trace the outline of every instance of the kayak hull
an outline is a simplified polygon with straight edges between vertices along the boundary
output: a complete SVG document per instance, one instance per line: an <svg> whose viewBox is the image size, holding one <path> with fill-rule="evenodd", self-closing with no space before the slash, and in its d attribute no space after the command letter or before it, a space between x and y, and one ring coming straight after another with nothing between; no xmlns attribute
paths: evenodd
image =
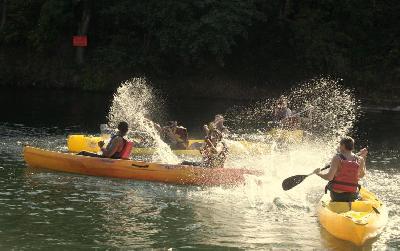
<svg viewBox="0 0 400 251"><path fill-rule="evenodd" d="M367 240L378 236L383 230L387 222L388 214L386 207L374 194L363 188L360 191L360 195L363 200L352 202L350 207L350 203L346 202L331 202L329 194L325 194L319 202L318 211L318 215L320 223L328 232L337 238L351 242L358 246L362 246Z"/></svg>
<svg viewBox="0 0 400 251"><path fill-rule="evenodd" d="M29 167L86 175L130 179L189 185L203 185L207 186L226 185L237 185L245 182L246 175L261 175L261 172L252 170L241 169L219 168L214 169L181 165L173 165L127 160L121 160L80 156L69 153L54 152L28 146L24 148L24 159Z"/></svg>

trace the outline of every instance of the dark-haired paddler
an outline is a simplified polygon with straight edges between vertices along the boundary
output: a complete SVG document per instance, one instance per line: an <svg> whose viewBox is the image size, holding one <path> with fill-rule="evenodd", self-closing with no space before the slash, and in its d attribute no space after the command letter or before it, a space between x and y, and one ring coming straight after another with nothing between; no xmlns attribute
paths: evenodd
<svg viewBox="0 0 400 251"><path fill-rule="evenodd" d="M362 149L357 155L353 153L354 145L354 139L347 136L341 139L338 153L331 159L331 166L328 173L322 173L319 168L314 171L314 173L324 179L329 181L325 190L329 190L332 201L350 202L358 199L360 186L358 183L360 179L364 177L366 173L366 166L365 162L368 152L366 148Z"/></svg>

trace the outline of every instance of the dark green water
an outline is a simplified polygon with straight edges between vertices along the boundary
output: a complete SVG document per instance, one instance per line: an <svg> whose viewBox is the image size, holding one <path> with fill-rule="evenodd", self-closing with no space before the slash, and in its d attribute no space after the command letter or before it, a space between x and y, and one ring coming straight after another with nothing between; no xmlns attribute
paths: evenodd
<svg viewBox="0 0 400 251"><path fill-rule="evenodd" d="M373 240L358 248L347 242L335 239L319 226L315 211L315 206L322 194L323 181L313 178L288 193L281 192L279 168L266 168L262 186L256 186L252 183L236 188L202 188L103 178L37 171L26 168L22 155L22 146L34 145L49 149L65 150L65 140L68 133L82 132L97 133L98 124L105 121L110 95L78 94L70 92L28 91L22 93L9 91L0 94L3 111L0 121L0 250L12 249L83 250L163 248L184 249L244 249L359 250L400 250L400 200L398 195L400 184L400 113L390 112L364 112L355 127L354 133L359 141L359 147L369 145L368 175L363 184L385 201L389 210L389 222L385 231L378 239ZM169 114L186 124L194 134L199 134L200 126L218 112L222 112L237 102L222 100L188 100L175 101L169 105ZM306 173L315 168L299 165L298 173ZM262 165L263 157L253 163ZM291 165L297 165L294 157Z"/></svg>

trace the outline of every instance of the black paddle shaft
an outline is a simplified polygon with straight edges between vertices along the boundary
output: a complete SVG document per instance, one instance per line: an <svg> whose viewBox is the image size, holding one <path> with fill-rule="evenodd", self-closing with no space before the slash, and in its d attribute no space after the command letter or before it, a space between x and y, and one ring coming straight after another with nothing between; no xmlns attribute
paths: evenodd
<svg viewBox="0 0 400 251"><path fill-rule="evenodd" d="M286 191L291 189L299 184L303 181L309 176L313 174L312 172L311 174L305 175L297 175L286 178L282 183L282 189ZM325 167L321 169L321 171L330 168L330 165L326 165Z"/></svg>

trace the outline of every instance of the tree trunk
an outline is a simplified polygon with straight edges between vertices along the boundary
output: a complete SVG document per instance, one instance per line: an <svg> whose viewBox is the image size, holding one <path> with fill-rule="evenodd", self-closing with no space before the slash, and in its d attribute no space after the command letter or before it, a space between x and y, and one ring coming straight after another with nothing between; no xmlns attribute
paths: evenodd
<svg viewBox="0 0 400 251"><path fill-rule="evenodd" d="M6 19L7 9L7 0L3 0L2 9L2 13L0 25L0 32L2 32L5 26Z"/></svg>
<svg viewBox="0 0 400 251"><path fill-rule="evenodd" d="M291 0L284 0L284 5L282 9L281 8L280 18L283 19L287 18L291 13L292 11L292 4Z"/></svg>
<svg viewBox="0 0 400 251"><path fill-rule="evenodd" d="M83 9L81 21L80 21L78 29L78 34L76 35L83 36L87 35L88 30L91 16L91 0L83 0ZM84 62L84 55L85 47L77 47L76 52L76 61L78 65L82 65Z"/></svg>

